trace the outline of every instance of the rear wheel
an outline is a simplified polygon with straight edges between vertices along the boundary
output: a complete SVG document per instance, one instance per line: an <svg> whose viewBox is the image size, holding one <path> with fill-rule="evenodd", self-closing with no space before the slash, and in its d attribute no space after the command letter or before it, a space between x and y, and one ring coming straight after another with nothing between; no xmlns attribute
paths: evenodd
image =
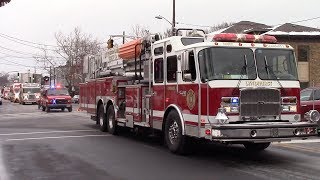
<svg viewBox="0 0 320 180"><path fill-rule="evenodd" d="M106 132L108 129L108 124L107 119L105 115L103 105L100 105L99 108L97 116L97 124L99 124L100 128L100 129L102 132Z"/></svg>
<svg viewBox="0 0 320 180"><path fill-rule="evenodd" d="M116 123L114 109L113 105L110 105L108 108L107 112L108 128L109 133L115 135L118 133L118 128Z"/></svg>
<svg viewBox="0 0 320 180"><path fill-rule="evenodd" d="M187 149L186 147L187 143L187 137L183 135L182 134L182 126L180 118L177 112L175 111L170 111L166 119L165 125L165 129L164 131L165 135L164 136L166 144L171 152L178 154L185 154Z"/></svg>
<svg viewBox="0 0 320 180"><path fill-rule="evenodd" d="M245 143L244 146L247 150L257 152L262 151L269 147L271 143L269 142L265 143Z"/></svg>
<svg viewBox="0 0 320 180"><path fill-rule="evenodd" d="M69 107L68 110L68 112L72 112L72 107Z"/></svg>

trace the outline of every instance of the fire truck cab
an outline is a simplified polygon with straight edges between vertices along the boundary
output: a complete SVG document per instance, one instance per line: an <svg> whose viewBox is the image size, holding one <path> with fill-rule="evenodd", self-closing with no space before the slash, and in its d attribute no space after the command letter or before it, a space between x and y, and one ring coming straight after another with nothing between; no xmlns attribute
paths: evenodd
<svg viewBox="0 0 320 180"><path fill-rule="evenodd" d="M242 144L249 150L262 150L268 147L271 142L289 141L293 139L304 139L310 136L315 136L320 116L316 110L311 111L307 114L308 122L301 122L300 109L300 87L298 79L296 63L293 49L290 45L282 44L276 44L276 40L273 36L261 35L235 34L217 34L211 37L197 37L175 36L159 40L157 36L150 36L129 42L119 47L113 47L105 53L105 58L95 70L93 78L80 85L80 107L92 114L92 119L96 121L102 131L108 131L112 134L117 134L119 126L137 129L143 129L162 132L166 143L171 152L180 154L186 152L189 142L200 138L223 143Z"/></svg>

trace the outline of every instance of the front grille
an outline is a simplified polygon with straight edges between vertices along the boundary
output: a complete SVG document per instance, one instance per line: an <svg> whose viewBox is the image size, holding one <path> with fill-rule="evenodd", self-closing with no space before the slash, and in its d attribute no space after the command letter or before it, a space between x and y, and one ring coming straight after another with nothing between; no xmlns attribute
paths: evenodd
<svg viewBox="0 0 320 180"><path fill-rule="evenodd" d="M68 101L65 99L56 99L56 104L67 104Z"/></svg>
<svg viewBox="0 0 320 180"><path fill-rule="evenodd" d="M240 115L243 117L256 117L275 116L279 116L281 112L281 102L280 91L276 89L244 89L240 91Z"/></svg>
<svg viewBox="0 0 320 180"><path fill-rule="evenodd" d="M28 95L28 99L31 100L32 100L36 99L35 95Z"/></svg>

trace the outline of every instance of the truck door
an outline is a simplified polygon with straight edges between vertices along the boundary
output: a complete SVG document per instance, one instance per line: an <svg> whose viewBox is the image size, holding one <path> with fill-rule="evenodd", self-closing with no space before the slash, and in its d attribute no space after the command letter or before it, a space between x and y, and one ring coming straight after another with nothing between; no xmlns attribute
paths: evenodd
<svg viewBox="0 0 320 180"><path fill-rule="evenodd" d="M182 110L184 116L185 124L188 128L193 130L188 131L194 136L198 136L199 130L197 126L200 128L201 124L200 120L200 116L201 112L199 111L201 103L200 104L199 87L199 77L197 77L197 67L196 58L195 54L193 50L189 50L182 53L181 58L181 63L178 63L178 67L179 75L177 79L178 80L177 91L177 103Z"/></svg>
<svg viewBox="0 0 320 180"><path fill-rule="evenodd" d="M164 113L165 103L164 104L165 98L165 94L164 67L165 69L164 62L164 46L162 42L161 44L157 44L152 48L153 50L153 91L151 100L152 102L152 111L151 115L153 122L158 121L156 122L162 121L162 118ZM160 124L162 123L157 123Z"/></svg>

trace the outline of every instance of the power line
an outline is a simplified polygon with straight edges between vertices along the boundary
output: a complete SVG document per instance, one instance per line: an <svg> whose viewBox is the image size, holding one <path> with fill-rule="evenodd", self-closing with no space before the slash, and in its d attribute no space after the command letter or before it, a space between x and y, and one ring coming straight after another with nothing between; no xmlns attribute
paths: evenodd
<svg viewBox="0 0 320 180"><path fill-rule="evenodd" d="M39 56L37 55L32 53L28 53L20 51L14 50L1 46L0 47L2 49L4 49L8 51L14 52L20 54L26 55Z"/></svg>
<svg viewBox="0 0 320 180"><path fill-rule="evenodd" d="M42 50L44 50L57 51L54 49L50 49L45 47L41 47L28 44L21 42L12 38L10 38L1 34L0 33L0 37L1 37L14 42L20 44L30 47Z"/></svg>
<svg viewBox="0 0 320 180"><path fill-rule="evenodd" d="M10 64L4 63L2 62L1 64L9 65L13 65L27 67L32 67L33 68L37 66L30 66L18 63L7 60L4 58L0 58L0 59L5 61L9 63L12 63Z"/></svg>
<svg viewBox="0 0 320 180"><path fill-rule="evenodd" d="M2 33L0 33L0 35L5 36L9 38L24 42L32 44L34 44L42 46L56 47L60 47L59 46L46 44L34 42L21 39L10 36Z"/></svg>

